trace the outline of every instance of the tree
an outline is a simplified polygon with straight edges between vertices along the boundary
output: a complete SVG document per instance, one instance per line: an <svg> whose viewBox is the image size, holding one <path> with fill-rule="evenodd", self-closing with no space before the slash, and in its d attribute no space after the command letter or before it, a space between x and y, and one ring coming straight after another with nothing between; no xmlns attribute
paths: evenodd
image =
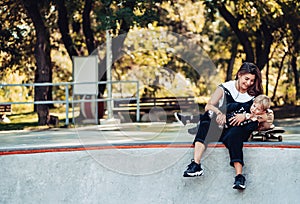
<svg viewBox="0 0 300 204"><path fill-rule="evenodd" d="M294 76L294 80L296 91L296 100L300 99L300 80L298 68L299 64L297 66L297 59L299 58L300 48L300 30L299 26L300 18L300 4L299 2L287 1L280 1L279 4L282 8L283 14L283 19L285 23L285 28L283 32L286 33L287 34L288 50L290 51L291 59L291 64ZM284 32L284 31L288 30L290 32Z"/></svg>
<svg viewBox="0 0 300 204"><path fill-rule="evenodd" d="M204 3L207 9L207 14L214 22L216 14L220 14L234 32L240 43L246 56L245 60L256 63L261 70L266 66L269 67L270 55L272 47L276 44L282 44L282 41L287 41L289 45L285 45L285 49L292 50L288 53L292 57L291 63L294 76L294 81L296 89L296 99L299 99L299 73L296 62L299 55L299 27L297 22L299 22L299 2L295 1L243 1L229 0L225 1L221 0L203 0Z"/></svg>
<svg viewBox="0 0 300 204"><path fill-rule="evenodd" d="M40 12L45 5L43 5L44 1L32 0L23 0L24 7L27 11L28 15L31 19L34 25L36 33L36 42L34 52L37 67L35 75L35 83L52 82L52 71L50 55L50 40L49 31L44 22L42 16ZM46 101L52 99L52 90L51 86L35 86L35 101ZM39 125L46 125L48 121L49 115L49 104L37 104L38 122Z"/></svg>
<svg viewBox="0 0 300 204"><path fill-rule="evenodd" d="M277 78L282 80L281 73L286 73L287 67L291 70L286 82L277 82L279 89L282 83L289 83L293 82L297 98L299 98L299 25L293 22L299 22L299 4L296 0L270 1L203 0L199 1L189 0L170 1L164 0L130 0L126 1L118 0L103 0L99 1L91 0L56 0L52 1L46 0L19 0L15 1L3 0L0 4L0 43L1 55L0 68L2 72L8 68L12 70L21 70L29 74L26 82L52 82L52 70L55 66L50 57L50 51L55 49L60 52L59 45L63 44L70 59L74 56L84 56L92 54L101 45L105 43L105 31L109 30L113 38L125 34L124 36L113 42L113 63L125 54L123 45L127 33L134 28L142 28L150 25L156 28L169 30L189 38L195 38L195 44L202 46L216 64L221 73L226 75L228 81L232 76L234 65L243 60L254 61L262 70L265 66L270 69L266 74L270 75L270 79ZM172 67L173 71L182 73L189 78L196 84L201 82L198 73L180 59L169 54L155 52L157 53L144 53L152 58L152 63L160 62L162 66ZM48 100L52 97L50 87L43 89L36 88L36 100ZM106 81L106 64L105 55L101 55L99 66L101 81ZM125 73L135 63L131 62L126 65L121 73ZM105 92L105 84L99 87L100 95ZM48 117L47 108L41 110L47 114L38 114L44 118ZM124 63L115 63L113 67L119 69ZM62 34L59 40L53 38L54 35ZM161 63L160 57L164 58L167 55L167 61ZM191 50L187 50L184 54L189 55ZM203 11L202 3L207 7ZM190 7L197 9L197 14ZM137 55L134 62L139 60ZM283 71L278 73L281 66ZM40 119L43 124L45 120Z"/></svg>
<svg viewBox="0 0 300 204"><path fill-rule="evenodd" d="M33 67L34 63L34 57L32 53L32 44L34 44L33 37L33 33L31 27L29 23L27 23L28 18L21 3L17 1L4 0L0 2L0 48L1 52L0 59L0 76L2 80L2 74L4 74L6 69L10 69L13 71L15 71L23 68L25 73L32 73L34 69ZM24 82L29 82L35 77L31 76L33 77L28 77L28 81Z"/></svg>
<svg viewBox="0 0 300 204"><path fill-rule="evenodd" d="M113 62L117 60L122 54L122 49L125 38L130 29L134 25L147 26L149 22L152 22L158 19L158 9L156 3L161 1L153 0L144 1L140 0L136 1L99 1L85 0L83 5L80 1L55 0L55 1L58 12L58 25L62 36L62 40L65 46L68 51L69 57L84 55L83 53L90 54L97 54L97 47L105 43L105 31L109 29L113 36L122 35L112 42L112 50ZM106 81L106 56L102 59L100 59L99 70L99 81ZM99 84L99 97L101 97L104 93L106 86L105 84ZM77 43L80 36L84 37L80 39L81 43ZM87 49L86 53L81 51ZM75 36L72 39L71 36ZM69 29L70 26L72 30Z"/></svg>

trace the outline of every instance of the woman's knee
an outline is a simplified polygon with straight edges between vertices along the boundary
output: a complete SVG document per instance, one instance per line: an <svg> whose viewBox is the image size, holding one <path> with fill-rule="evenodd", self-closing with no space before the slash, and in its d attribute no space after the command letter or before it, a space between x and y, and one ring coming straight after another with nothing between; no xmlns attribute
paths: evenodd
<svg viewBox="0 0 300 204"><path fill-rule="evenodd" d="M204 121L204 122L201 121L199 125L198 130L195 137L194 141L197 141L204 142L206 137L207 136L210 124L208 121Z"/></svg>

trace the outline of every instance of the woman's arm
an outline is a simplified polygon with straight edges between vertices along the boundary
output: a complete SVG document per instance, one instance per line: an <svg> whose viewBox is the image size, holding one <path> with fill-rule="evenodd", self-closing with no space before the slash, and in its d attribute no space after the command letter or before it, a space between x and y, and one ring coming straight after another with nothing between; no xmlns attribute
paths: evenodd
<svg viewBox="0 0 300 204"><path fill-rule="evenodd" d="M235 126L239 126L241 122L245 121L247 118L246 113L246 114L235 114L235 116L229 119L230 125ZM267 121L267 114L265 113L263 114L258 115L250 114L248 115L251 116L247 119L253 120L251 121L258 121L260 123Z"/></svg>
<svg viewBox="0 0 300 204"><path fill-rule="evenodd" d="M215 90L215 91L211 96L211 97L205 107L205 111L211 110L212 111L216 113L217 114L222 112L215 106L219 103L219 102L223 96L223 89L219 87Z"/></svg>
<svg viewBox="0 0 300 204"><path fill-rule="evenodd" d="M211 110L212 111L216 113L217 115L222 113L218 108L213 105L209 104L208 103L205 107L205 111Z"/></svg>
<svg viewBox="0 0 300 204"><path fill-rule="evenodd" d="M211 96L211 97L205 107L205 111L211 110L217 114L216 122L220 125L224 125L226 122L226 115L219 110L216 106L222 98L224 93L222 88L220 87L218 87L215 91Z"/></svg>

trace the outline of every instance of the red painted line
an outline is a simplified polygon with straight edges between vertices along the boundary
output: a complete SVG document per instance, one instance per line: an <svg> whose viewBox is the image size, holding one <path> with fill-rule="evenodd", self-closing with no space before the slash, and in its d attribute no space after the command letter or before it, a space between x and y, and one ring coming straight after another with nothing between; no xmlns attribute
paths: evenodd
<svg viewBox="0 0 300 204"><path fill-rule="evenodd" d="M245 144L244 147L249 148L283 148L281 149L292 148L299 149L300 147L300 145L284 144L276 144L270 145L272 144L267 145L257 144Z"/></svg>
<svg viewBox="0 0 300 204"><path fill-rule="evenodd" d="M25 154L48 153L62 152L83 151L97 150L118 149L133 149L150 148L148 149L155 148L193 148L193 144L127 144L123 145L105 145L81 147L60 147L54 148L34 149L6 150L0 151L0 156L9 155ZM300 145L295 144L274 144L248 143L243 145L246 148L268 148L289 149L293 148L296 149L300 149ZM217 144L209 144L208 147L211 148L225 148L224 144L219 143L215 143Z"/></svg>
<svg viewBox="0 0 300 204"><path fill-rule="evenodd" d="M300 145L294 144L269 144L253 143L246 143L245 145L244 143L244 148L282 148L284 149L288 148L292 148L299 149L300 147ZM219 143L217 144L209 144L208 147L221 148L225 148L224 144Z"/></svg>
<svg viewBox="0 0 300 204"><path fill-rule="evenodd" d="M149 148L188 148L192 147L192 145L180 144L134 144L132 145L113 145L101 146L81 147L67 147L59 148L61 147L56 148L36 149L13 150L1 151L0 152L0 156L6 155L23 154L47 153L56 152L61 152L82 151L96 150L117 149L128 149Z"/></svg>

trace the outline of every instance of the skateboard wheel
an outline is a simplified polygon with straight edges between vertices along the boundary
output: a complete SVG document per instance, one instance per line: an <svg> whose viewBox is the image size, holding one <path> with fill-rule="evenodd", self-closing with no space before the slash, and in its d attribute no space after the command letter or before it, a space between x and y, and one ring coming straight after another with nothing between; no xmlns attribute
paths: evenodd
<svg viewBox="0 0 300 204"><path fill-rule="evenodd" d="M283 139L281 135L279 136L278 137L278 141L280 141L280 143Z"/></svg>

